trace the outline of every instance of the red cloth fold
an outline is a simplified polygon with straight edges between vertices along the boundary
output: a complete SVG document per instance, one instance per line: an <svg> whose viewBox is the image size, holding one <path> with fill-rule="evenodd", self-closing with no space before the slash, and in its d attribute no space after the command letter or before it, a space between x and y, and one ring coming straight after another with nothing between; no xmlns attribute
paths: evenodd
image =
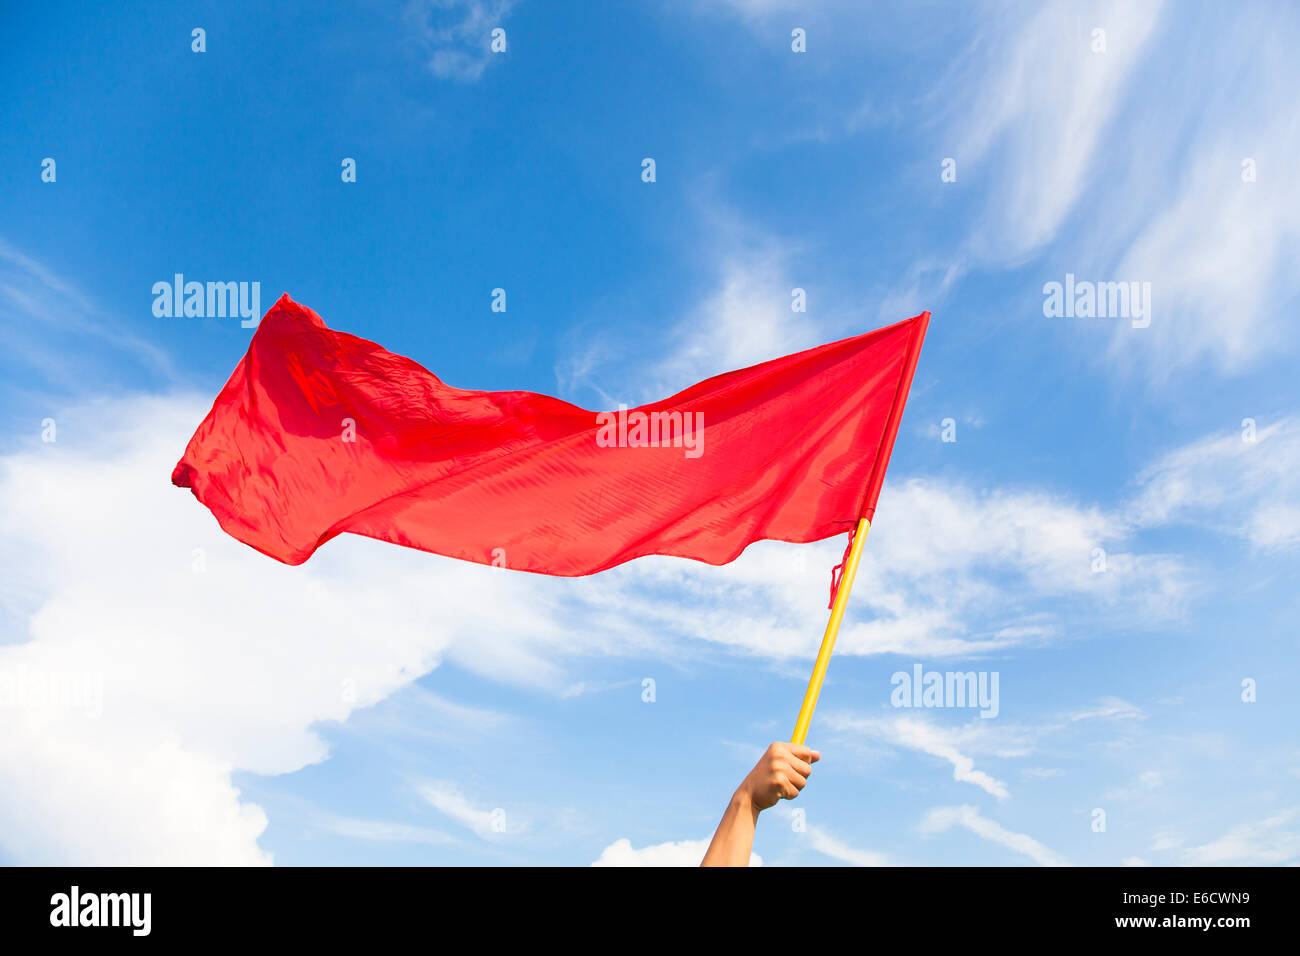
<svg viewBox="0 0 1300 956"><path fill-rule="evenodd" d="M329 329L317 314L284 296L265 314L244 356L191 440L171 479L210 509L225 532L279 561L299 565L330 538L346 531L460 559L555 575L585 575L648 554L666 554L722 565L755 540L813 541L850 530L862 515L871 518L930 313L878 330L707 379L666 400L623 412L595 413L544 395L521 391L487 392L452 388L418 364L364 339Z"/></svg>

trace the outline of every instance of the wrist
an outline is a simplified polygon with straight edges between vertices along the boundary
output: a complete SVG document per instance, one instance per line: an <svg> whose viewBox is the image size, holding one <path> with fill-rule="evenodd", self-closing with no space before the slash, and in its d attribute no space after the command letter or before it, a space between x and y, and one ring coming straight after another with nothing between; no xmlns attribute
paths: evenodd
<svg viewBox="0 0 1300 956"><path fill-rule="evenodd" d="M751 793L744 784L734 792L731 802L732 809L738 814L750 814L756 823L761 809L756 804Z"/></svg>

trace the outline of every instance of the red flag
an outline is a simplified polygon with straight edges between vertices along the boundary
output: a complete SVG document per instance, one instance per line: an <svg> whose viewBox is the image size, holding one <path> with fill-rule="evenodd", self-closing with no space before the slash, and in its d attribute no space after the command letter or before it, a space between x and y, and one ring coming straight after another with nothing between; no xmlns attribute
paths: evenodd
<svg viewBox="0 0 1300 956"><path fill-rule="evenodd" d="M243 357L173 471L173 484L190 488L229 534L275 559L296 566L338 533L349 532L461 559L556 575L585 575L649 554L682 556L713 564L729 563L756 539L812 542L854 528L860 517L872 517L930 313L878 330L714 377L665 400L630 410L594 413L545 395L521 391L487 392L452 388L415 362L369 341L328 329L317 314L283 295L264 317Z"/></svg>

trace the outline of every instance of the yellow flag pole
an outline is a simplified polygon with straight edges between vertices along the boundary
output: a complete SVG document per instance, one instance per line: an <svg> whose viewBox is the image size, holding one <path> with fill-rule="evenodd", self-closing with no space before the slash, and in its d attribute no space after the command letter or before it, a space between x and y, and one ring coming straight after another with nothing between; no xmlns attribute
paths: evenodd
<svg viewBox="0 0 1300 956"><path fill-rule="evenodd" d="M864 517L858 523L851 548L844 565L830 616L803 701L792 737L792 743L804 744L844 614L870 524L869 520Z"/></svg>
<svg viewBox="0 0 1300 956"><path fill-rule="evenodd" d="M870 518L860 517L834 598L831 613L792 737L792 743L804 744L844 614L870 524ZM874 512L874 505L881 486L897 432L931 314L927 311L907 321L912 324L912 335L905 364L876 461L863 499L864 511Z"/></svg>

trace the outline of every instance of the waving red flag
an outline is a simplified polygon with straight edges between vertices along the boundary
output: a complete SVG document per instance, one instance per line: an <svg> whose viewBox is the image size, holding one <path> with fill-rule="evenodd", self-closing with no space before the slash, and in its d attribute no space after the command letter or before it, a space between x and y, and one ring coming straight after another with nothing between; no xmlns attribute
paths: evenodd
<svg viewBox="0 0 1300 956"><path fill-rule="evenodd" d="M285 564L300 564L331 538L346 531L447 556L554 575L585 575L646 555L664 553L722 565L758 539L811 542L854 528L860 517L872 517L930 313L888 327L714 377L665 400L634 409L595 413L535 392L473 392L448 386L417 363L361 338L328 329L317 314L284 296L265 314L244 356L191 440L171 479L209 507L225 532Z"/></svg>

